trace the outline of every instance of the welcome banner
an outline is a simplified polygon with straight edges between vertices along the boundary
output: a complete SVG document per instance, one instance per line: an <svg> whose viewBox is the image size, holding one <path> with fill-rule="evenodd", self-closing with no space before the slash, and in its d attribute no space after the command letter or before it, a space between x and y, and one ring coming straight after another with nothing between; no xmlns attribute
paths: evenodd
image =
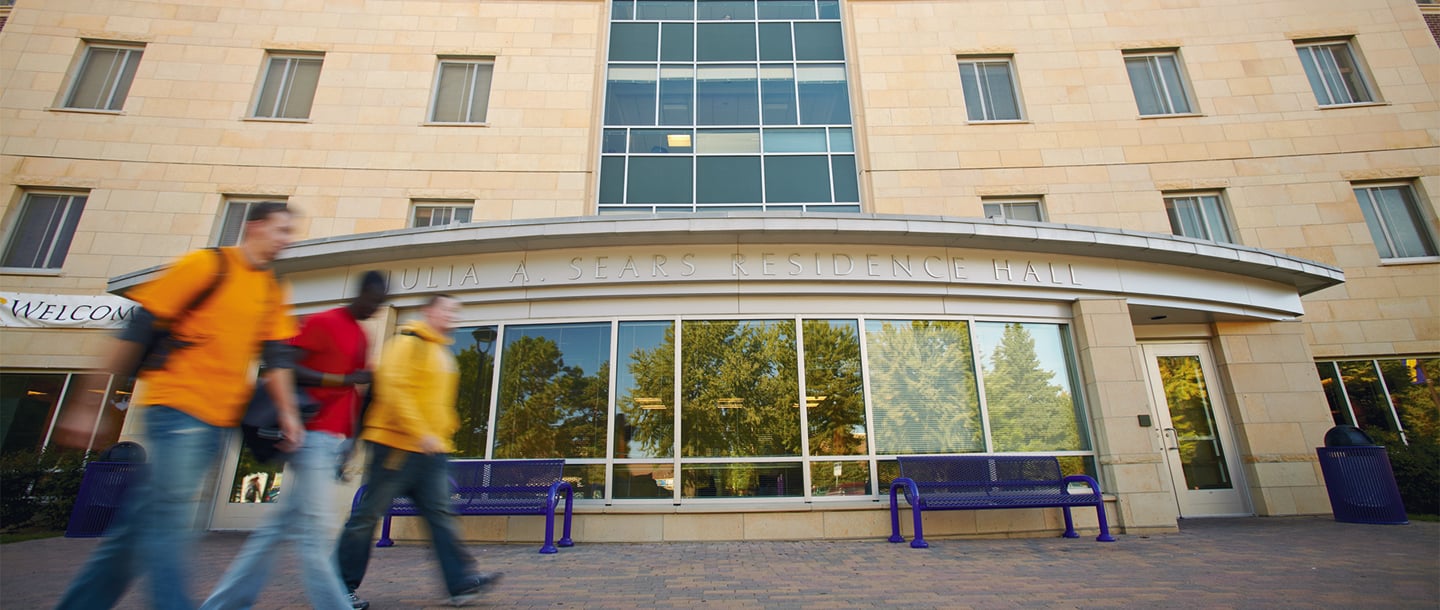
<svg viewBox="0 0 1440 610"><path fill-rule="evenodd" d="M129 320L138 304L133 301L113 295L64 295L21 293L0 291L0 327L53 328L83 328L106 329L120 328Z"/></svg>

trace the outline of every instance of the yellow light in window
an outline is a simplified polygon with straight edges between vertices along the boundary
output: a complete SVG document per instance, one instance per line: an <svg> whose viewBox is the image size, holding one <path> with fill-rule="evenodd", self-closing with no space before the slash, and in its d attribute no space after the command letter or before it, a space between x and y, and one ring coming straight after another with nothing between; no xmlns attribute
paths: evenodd
<svg viewBox="0 0 1440 610"><path fill-rule="evenodd" d="M690 134L666 134L667 146L676 148L687 147L691 147L691 138Z"/></svg>

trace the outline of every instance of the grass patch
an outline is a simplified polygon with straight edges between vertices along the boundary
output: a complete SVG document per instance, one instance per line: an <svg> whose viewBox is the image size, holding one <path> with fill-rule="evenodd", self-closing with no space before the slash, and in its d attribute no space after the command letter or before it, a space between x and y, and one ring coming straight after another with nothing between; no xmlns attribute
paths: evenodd
<svg viewBox="0 0 1440 610"><path fill-rule="evenodd" d="M1410 513L1406 515L1410 521L1433 522L1440 522L1440 515L1426 514L1420 514Z"/></svg>

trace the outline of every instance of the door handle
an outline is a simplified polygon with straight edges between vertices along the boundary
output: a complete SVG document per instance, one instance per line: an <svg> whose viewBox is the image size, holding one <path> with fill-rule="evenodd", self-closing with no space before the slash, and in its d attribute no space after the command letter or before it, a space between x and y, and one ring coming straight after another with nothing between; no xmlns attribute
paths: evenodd
<svg viewBox="0 0 1440 610"><path fill-rule="evenodd" d="M1167 427L1167 428L1162 429L1162 439L1168 437L1169 442L1165 448L1169 450L1179 451L1178 442L1178 436L1175 429ZM1164 444L1163 439L1161 444Z"/></svg>

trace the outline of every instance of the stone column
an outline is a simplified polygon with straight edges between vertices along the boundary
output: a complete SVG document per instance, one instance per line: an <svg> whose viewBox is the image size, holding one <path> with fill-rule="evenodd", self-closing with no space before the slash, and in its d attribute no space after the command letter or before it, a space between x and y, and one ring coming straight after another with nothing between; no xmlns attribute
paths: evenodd
<svg viewBox="0 0 1440 610"><path fill-rule="evenodd" d="M1314 447L1322 446L1324 433L1334 425L1301 322L1220 322L1216 324L1216 362L1225 385L1225 403L1229 406L1250 497L1256 514L1270 516L1310 514L1327 514L1331 511Z"/></svg>
<svg viewBox="0 0 1440 610"><path fill-rule="evenodd" d="M1147 387L1142 353L1137 343L1126 300L1121 299L1079 299L1073 305L1076 348L1101 476L1106 492L1118 496L1116 520L1125 533L1142 533L1146 531L1172 531L1177 529L1178 508L1153 426L1140 426L1140 416L1153 417L1152 401Z"/></svg>

